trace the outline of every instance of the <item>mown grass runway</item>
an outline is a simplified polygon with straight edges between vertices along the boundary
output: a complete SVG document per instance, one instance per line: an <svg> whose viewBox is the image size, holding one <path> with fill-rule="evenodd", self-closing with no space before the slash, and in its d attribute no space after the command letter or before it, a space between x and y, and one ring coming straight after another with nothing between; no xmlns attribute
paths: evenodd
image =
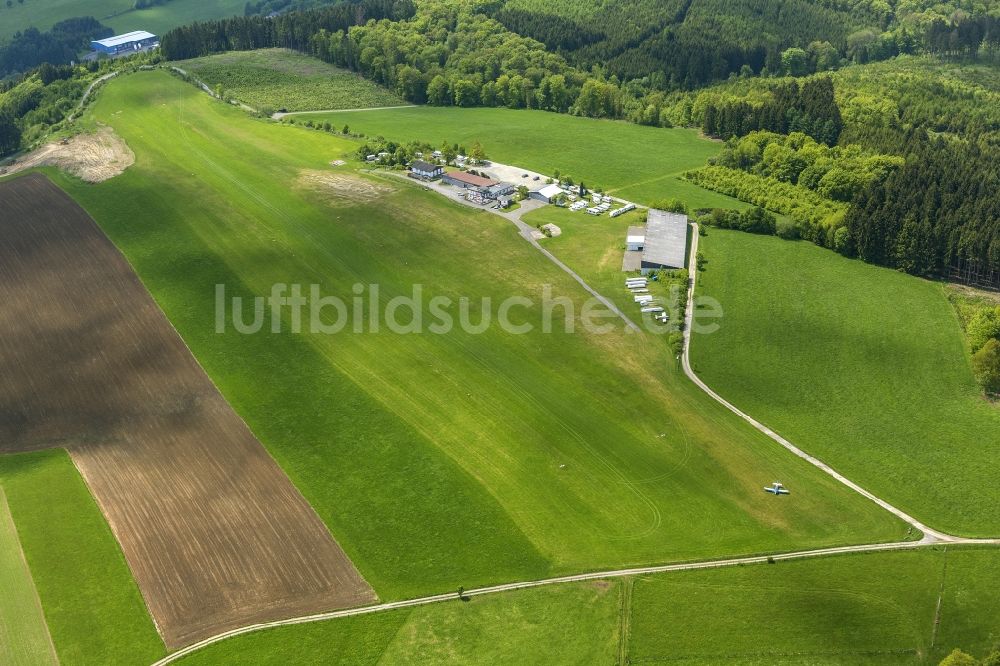
<svg viewBox="0 0 1000 666"><path fill-rule="evenodd" d="M591 188L601 187L620 197L642 203L665 198L680 198L693 207L744 207L737 200L703 189L679 178L685 171L702 167L708 158L720 152L721 144L701 138L693 130L653 128L615 121L590 119L540 111L492 108L424 107L328 114L313 114L307 117L314 122L328 121L338 128L346 124L354 131L398 141L426 141L437 147L444 141L468 146L478 139L491 159L548 174L558 171Z"/></svg>
<svg viewBox="0 0 1000 666"><path fill-rule="evenodd" d="M719 333L694 339L691 351L694 370L721 395L856 482L936 529L972 536L994 536L1000 532L1000 494L992 474L1000 461L1000 409L982 399L974 382L960 327L941 285L847 259L805 243L713 230L700 246L710 262L700 281L700 292L720 300L726 312Z"/></svg>
<svg viewBox="0 0 1000 666"><path fill-rule="evenodd" d="M384 330L356 335L262 334L215 333L215 284L226 284L231 295L267 295L275 282L321 285L323 292L350 298L353 283L379 283L383 300L410 292L416 282L432 295L501 301L514 293L539 300L543 284L578 304L582 296L577 284L524 243L507 221L460 207L402 181L331 170L329 160L353 152L355 144L317 132L255 121L162 73L143 73L109 84L92 113L118 130L137 154L137 165L120 177L90 188L63 178L61 182L94 216L126 255L215 382L296 483L383 599L600 567L902 538L904 526L750 430L684 381L653 336L540 333L539 307L522 311L537 332L515 336L492 326L483 333L397 335ZM806 490L792 502L774 502L759 486L779 477Z"/></svg>

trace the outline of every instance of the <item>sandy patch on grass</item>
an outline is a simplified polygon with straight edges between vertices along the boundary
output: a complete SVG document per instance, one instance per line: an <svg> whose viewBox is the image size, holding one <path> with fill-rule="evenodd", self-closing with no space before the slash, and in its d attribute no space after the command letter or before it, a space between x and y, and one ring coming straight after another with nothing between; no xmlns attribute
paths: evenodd
<svg viewBox="0 0 1000 666"><path fill-rule="evenodd" d="M87 182L96 183L105 181L122 173L135 162L135 155L125 142L109 127L101 127L96 133L78 135L68 139L66 143L55 142L47 144L23 157L6 169L5 173L10 174L40 166L55 166Z"/></svg>
<svg viewBox="0 0 1000 666"><path fill-rule="evenodd" d="M300 170L296 183L298 187L314 192L322 196L331 204L366 203L375 201L390 193L394 192L396 188L384 183L379 183L368 180L355 175L318 170Z"/></svg>
<svg viewBox="0 0 1000 666"><path fill-rule="evenodd" d="M951 292L967 298L980 299L1000 304L1000 292L989 291L968 286L951 283L945 287Z"/></svg>

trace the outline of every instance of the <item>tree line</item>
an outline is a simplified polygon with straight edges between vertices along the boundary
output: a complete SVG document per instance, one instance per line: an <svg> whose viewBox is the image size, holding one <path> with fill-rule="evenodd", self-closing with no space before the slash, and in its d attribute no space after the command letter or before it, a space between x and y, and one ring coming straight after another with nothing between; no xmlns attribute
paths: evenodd
<svg viewBox="0 0 1000 666"><path fill-rule="evenodd" d="M414 8L412 0L361 0L357 2L342 2L328 7L284 14L271 18L260 16L242 16L191 24L171 30L161 38L161 54L168 60L187 59L220 52L275 47L281 47L309 52L310 40L321 31L341 31L368 21L382 19L403 20L413 16Z"/></svg>
<svg viewBox="0 0 1000 666"><path fill-rule="evenodd" d="M930 137L921 132L914 135L908 145L906 163L883 182L874 184L859 194L845 219L851 234L853 251L863 260L897 268L913 274L944 277L953 276L964 281L1000 288L1000 149L972 141Z"/></svg>
<svg viewBox="0 0 1000 666"><path fill-rule="evenodd" d="M800 132L829 145L836 145L843 127L842 116L834 95L834 85L829 77L810 78L800 85L797 81L784 81L772 86L767 100L756 105L740 98L728 98L708 101L703 112L702 130L708 135L725 139L743 136L753 132L764 130L784 134Z"/></svg>
<svg viewBox="0 0 1000 666"><path fill-rule="evenodd" d="M610 6L590 1L571 5L533 0L512 0L497 4L492 14L509 29L542 42L582 70L597 66L623 80L644 79L650 88L661 90L690 90L744 71L763 76L778 74L803 75L831 70L846 62L862 64L914 53L972 56L1000 51L1000 10L992 0L947 2L920 0L887 3L880 0L636 0ZM823 44L823 57L816 58L815 46Z"/></svg>
<svg viewBox="0 0 1000 666"><path fill-rule="evenodd" d="M91 40L107 37L113 34L112 29L101 24L91 16L67 19L56 23L50 30L43 32L34 27L15 33L8 41L0 41L0 78L28 71L43 63L58 64L67 64L76 58L79 51L88 46Z"/></svg>

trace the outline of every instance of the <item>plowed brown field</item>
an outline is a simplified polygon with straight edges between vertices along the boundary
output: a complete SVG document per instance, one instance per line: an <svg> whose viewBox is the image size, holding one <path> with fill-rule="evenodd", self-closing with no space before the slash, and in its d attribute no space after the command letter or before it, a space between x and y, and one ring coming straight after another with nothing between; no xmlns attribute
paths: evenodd
<svg viewBox="0 0 1000 666"><path fill-rule="evenodd" d="M122 256L83 210L44 176L33 174L0 185L0 453L66 446L89 485L119 541L166 645L172 649L247 623L372 602L376 596L302 496L212 384Z"/></svg>

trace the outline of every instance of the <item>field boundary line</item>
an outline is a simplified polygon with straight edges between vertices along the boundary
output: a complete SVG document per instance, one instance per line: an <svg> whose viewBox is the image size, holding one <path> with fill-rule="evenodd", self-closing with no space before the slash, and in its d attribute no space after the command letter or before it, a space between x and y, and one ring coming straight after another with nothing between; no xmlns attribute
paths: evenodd
<svg viewBox="0 0 1000 666"><path fill-rule="evenodd" d="M700 570L806 559L856 553L914 550L928 547L935 544L921 540L834 547L723 559L699 561L574 574L542 579L509 583L464 590L463 597L481 596L565 583L573 583L683 571ZM183 648L155 662L152 666L165 666L216 643L242 635L269 629L370 614L458 600L457 591L429 596L346 609L244 626L207 638Z"/></svg>
<svg viewBox="0 0 1000 666"><path fill-rule="evenodd" d="M943 556L941 579L938 596L936 604L932 628L932 633L930 645L930 650L935 647L941 619L941 610L946 583L948 549L945 545Z"/></svg>
<svg viewBox="0 0 1000 666"><path fill-rule="evenodd" d="M631 626L632 602L634 583L634 579L630 577L623 580L620 596L619 623L619 635L617 661L617 666L627 666L629 662L628 657L628 651L630 642Z"/></svg>

